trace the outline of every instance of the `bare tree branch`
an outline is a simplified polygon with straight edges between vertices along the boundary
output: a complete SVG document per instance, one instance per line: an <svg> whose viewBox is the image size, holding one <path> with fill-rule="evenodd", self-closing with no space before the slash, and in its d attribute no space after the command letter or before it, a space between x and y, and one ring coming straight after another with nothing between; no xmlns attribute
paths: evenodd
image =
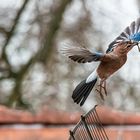
<svg viewBox="0 0 140 140"><path fill-rule="evenodd" d="M7 38L8 37L9 31L8 32L5 28L1 27L0 28L0 33L4 34Z"/></svg>
<svg viewBox="0 0 140 140"><path fill-rule="evenodd" d="M10 106L11 106L15 101L18 106L21 105L25 105L25 108L27 104L23 102L22 97L21 88L24 77L28 71L31 66L38 60L43 61L43 62L47 60L48 56L51 52L52 48L52 45L54 41L56 34L57 30L59 29L62 18L64 12L66 7L72 0L63 0L58 8L59 9L56 9L55 13L52 13L53 18L52 19L50 23L49 30L50 31L46 33L45 37L45 41L41 49L26 63L17 74L15 84L16 82L16 84L11 95L9 97L6 104Z"/></svg>
<svg viewBox="0 0 140 140"><path fill-rule="evenodd" d="M15 17L13 25L10 31L8 32L6 40L3 46L2 53L2 57L6 62L10 68L11 70L11 68L6 52L6 48L7 46L10 42L13 37L14 34L17 27L22 14L24 11L27 5L30 0L25 0L23 4L17 13L16 17Z"/></svg>
<svg viewBox="0 0 140 140"><path fill-rule="evenodd" d="M54 12L53 14L52 12L52 21L50 23L49 29L50 31L46 33L45 37L46 39L41 49L40 48L39 57L38 55L39 59L43 62L46 62L47 60L48 57L49 59L49 55L50 55L53 48L52 45L53 47L53 43L56 36L57 30L59 29L61 21L63 17L63 13L64 13L66 6L73 0L63 0L60 5Z"/></svg>

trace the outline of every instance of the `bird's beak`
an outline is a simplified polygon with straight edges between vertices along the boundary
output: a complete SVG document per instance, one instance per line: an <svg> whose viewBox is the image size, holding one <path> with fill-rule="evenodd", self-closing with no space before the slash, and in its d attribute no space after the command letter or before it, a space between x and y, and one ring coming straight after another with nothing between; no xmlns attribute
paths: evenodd
<svg viewBox="0 0 140 140"><path fill-rule="evenodd" d="M139 42L137 41L132 41L131 39L131 42L132 46L136 46L137 45L138 47Z"/></svg>
<svg viewBox="0 0 140 140"><path fill-rule="evenodd" d="M138 48L138 49L140 53L140 48L139 43L137 44Z"/></svg>
<svg viewBox="0 0 140 140"><path fill-rule="evenodd" d="M139 43L138 41L132 41L131 39L131 43L132 45L130 46L137 46L138 48L139 53L140 52L140 48Z"/></svg>

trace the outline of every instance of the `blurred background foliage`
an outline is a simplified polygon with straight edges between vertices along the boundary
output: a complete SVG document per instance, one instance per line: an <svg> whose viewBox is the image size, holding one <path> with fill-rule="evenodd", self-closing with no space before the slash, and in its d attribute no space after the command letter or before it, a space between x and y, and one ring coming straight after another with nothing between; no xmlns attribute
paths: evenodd
<svg viewBox="0 0 140 140"><path fill-rule="evenodd" d="M61 110L71 111L79 109L80 110L79 106L74 104L71 98L72 91L78 83L92 72L98 64L98 63L85 64L83 65L75 63L71 61L61 54L59 50L66 45L71 46L84 46L94 51L105 51L109 43L115 39L123 30L127 26L134 20L140 16L140 0L92 0L20 0L16 1L10 0L6 1L2 0L0 6L0 103L10 107L29 109L30 107L37 110L44 106ZM140 105L140 83L139 85L140 77L140 55L137 49L133 49L129 54L127 63L123 68L107 81L108 87L107 86L108 95L103 103L98 94L94 90L82 108L82 110L88 110L96 104L105 104L123 110L130 110L139 111Z"/></svg>

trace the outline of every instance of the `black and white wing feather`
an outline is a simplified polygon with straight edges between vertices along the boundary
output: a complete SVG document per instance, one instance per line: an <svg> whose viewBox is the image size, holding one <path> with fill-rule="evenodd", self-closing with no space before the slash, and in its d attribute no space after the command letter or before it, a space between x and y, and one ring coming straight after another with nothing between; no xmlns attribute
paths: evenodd
<svg viewBox="0 0 140 140"><path fill-rule="evenodd" d="M61 50L62 53L74 61L79 63L83 63L95 61L100 61L104 56L104 54L96 52L93 53L87 49L82 47L76 47L68 46L70 47L66 47L62 49Z"/></svg>

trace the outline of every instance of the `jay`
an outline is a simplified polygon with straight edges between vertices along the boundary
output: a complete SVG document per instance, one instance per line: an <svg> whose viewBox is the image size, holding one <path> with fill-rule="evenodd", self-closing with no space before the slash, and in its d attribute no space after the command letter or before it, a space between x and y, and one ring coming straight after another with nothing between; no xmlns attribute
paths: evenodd
<svg viewBox="0 0 140 140"><path fill-rule="evenodd" d="M85 102L90 93L98 79L100 80L100 84L98 86L97 92L99 92L101 98L104 99L104 95L107 95L106 84L106 80L113 74L123 66L127 60L127 55L130 50L135 46L138 46L139 52L140 50L139 46L140 36L140 18L136 19L138 20L132 22L130 25L131 26L126 27L122 33L111 43L109 44L108 48L105 53L93 52L85 48L81 47L66 47L62 49L62 53L69 57L72 60L79 63L85 63L95 61L100 61L100 63L98 67L85 79L77 85L73 92L72 97L75 103L80 104L81 107Z"/></svg>

